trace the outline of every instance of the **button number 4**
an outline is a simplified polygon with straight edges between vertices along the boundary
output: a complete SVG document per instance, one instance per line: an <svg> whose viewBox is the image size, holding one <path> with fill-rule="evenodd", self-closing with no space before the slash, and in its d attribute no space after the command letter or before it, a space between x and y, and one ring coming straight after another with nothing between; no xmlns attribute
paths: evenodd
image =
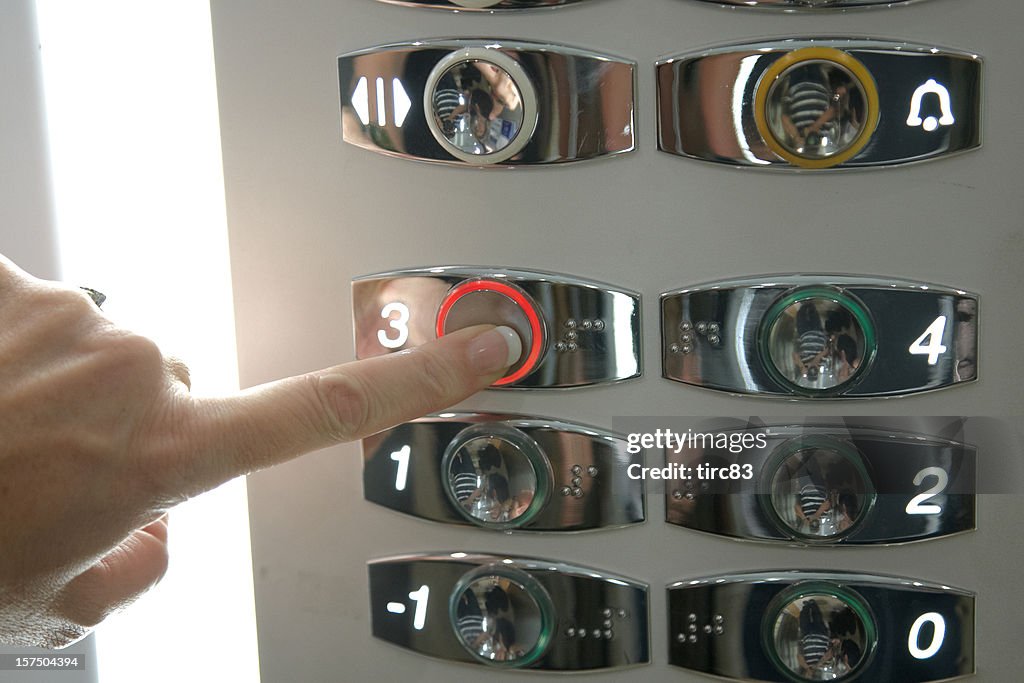
<svg viewBox="0 0 1024 683"><path fill-rule="evenodd" d="M940 355L947 351L947 347L941 343L945 331L947 316L939 316L929 326L909 347L909 352L913 355L926 355L928 359L928 365L936 365Z"/></svg>

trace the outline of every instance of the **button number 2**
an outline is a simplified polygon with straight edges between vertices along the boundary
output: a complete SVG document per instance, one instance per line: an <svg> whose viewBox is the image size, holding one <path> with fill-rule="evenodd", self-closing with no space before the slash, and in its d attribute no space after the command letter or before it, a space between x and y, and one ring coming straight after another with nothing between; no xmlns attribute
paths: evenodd
<svg viewBox="0 0 1024 683"><path fill-rule="evenodd" d="M388 327L396 333L395 337L390 337L387 330L378 330L377 336L380 344L384 347L390 349L398 349L408 341L409 335L408 323L411 315L409 308L405 304L398 302L390 302L381 309L381 317L388 321ZM398 314L398 318L392 318L392 314Z"/></svg>

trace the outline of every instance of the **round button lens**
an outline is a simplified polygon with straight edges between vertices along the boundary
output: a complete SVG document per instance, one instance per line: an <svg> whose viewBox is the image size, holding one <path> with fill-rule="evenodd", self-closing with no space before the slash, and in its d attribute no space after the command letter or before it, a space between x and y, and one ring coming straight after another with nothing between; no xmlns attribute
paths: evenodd
<svg viewBox="0 0 1024 683"><path fill-rule="evenodd" d="M442 475L447 495L460 514L478 526L502 529L519 527L528 522L544 504L549 489L550 467L539 446L523 432L507 426L482 424L462 431L449 445L442 462Z"/></svg>
<svg viewBox="0 0 1024 683"><path fill-rule="evenodd" d="M772 85L767 98L767 118L772 135L788 152L810 159L823 159L831 157L849 148L859 137L867 122L867 100L863 85L847 68L834 62L821 60L809 60L794 65L784 71Z"/></svg>
<svg viewBox="0 0 1024 683"><path fill-rule="evenodd" d="M852 531L863 518L874 499L873 488L858 456L826 445L808 445L782 458L769 480L769 498L775 516L793 536L804 539L826 541L840 537Z"/></svg>
<svg viewBox="0 0 1024 683"><path fill-rule="evenodd" d="M847 679L868 661L870 652L874 645L873 626L865 610L840 594L823 590L819 592L807 592L785 602L775 617L770 640L775 657L785 672L800 681L831 681Z"/></svg>
<svg viewBox="0 0 1024 683"><path fill-rule="evenodd" d="M777 372L784 380L801 389L823 391L838 387L850 381L865 367L868 359L873 352L873 335L865 313L859 306L845 304L838 295L825 294L799 297L786 303L777 311L768 331L766 343L769 360Z"/></svg>
<svg viewBox="0 0 1024 683"><path fill-rule="evenodd" d="M457 586L452 597L451 610L454 631L461 644L477 659L490 664L515 667L529 664L542 654L550 638L549 616L543 605L550 601L536 583L528 575L518 576L513 572L502 572L496 570L469 579Z"/></svg>
<svg viewBox="0 0 1024 683"><path fill-rule="evenodd" d="M508 282L484 279L476 279L463 282L452 288L441 302L436 321L436 333L439 337L457 330L480 324L490 324L510 327L519 335L523 350L519 360L510 367L506 375L495 382L493 386L504 386L517 382L533 372L542 357L545 347L545 331L542 316L530 297L518 287Z"/></svg>
<svg viewBox="0 0 1024 683"><path fill-rule="evenodd" d="M462 153L475 156L495 154L509 147L523 128L526 116L522 91L512 75L495 63L479 59L470 59L453 64L439 76L433 92L431 117L446 141Z"/></svg>

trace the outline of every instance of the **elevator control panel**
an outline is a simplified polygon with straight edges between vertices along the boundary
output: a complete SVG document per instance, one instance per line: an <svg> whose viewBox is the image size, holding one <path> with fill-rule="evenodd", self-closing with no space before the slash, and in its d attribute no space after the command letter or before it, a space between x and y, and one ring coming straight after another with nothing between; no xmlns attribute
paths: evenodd
<svg viewBox="0 0 1024 683"><path fill-rule="evenodd" d="M669 664L720 677L746 681L789 681L793 682L842 680L922 682L945 680L974 673L974 595L960 589L903 578L836 572L776 571L686 580L669 586Z"/></svg>
<svg viewBox="0 0 1024 683"><path fill-rule="evenodd" d="M641 374L640 295L604 284L559 275L520 270L453 266L402 271L366 276L353 281L352 289L357 357L366 358L413 347L450 332L477 324L505 325L516 331L522 342L522 358L493 386L528 388L574 387L628 379Z"/></svg>
<svg viewBox="0 0 1024 683"><path fill-rule="evenodd" d="M750 444L743 449L708 443L665 453L672 471L704 474L672 481L666 488L666 521L691 529L738 538L815 545L893 544L941 537L975 529L976 449L965 444L932 436L871 428L784 425L743 429L729 433L728 444ZM708 473L726 471L736 467L742 475L734 478L711 478Z"/></svg>
<svg viewBox="0 0 1024 683"><path fill-rule="evenodd" d="M799 169L828 169L885 166L927 160L979 147L981 60L977 55L923 45L863 40L791 39L720 47L698 53L675 56L657 63L658 105L658 146L662 151L686 157L741 166Z"/></svg>
<svg viewBox="0 0 1024 683"><path fill-rule="evenodd" d="M663 375L667 378L712 389L765 396L820 398L895 396L952 386L977 378L978 302L976 295L945 287L905 281L847 276L803 275L799 276L770 276L702 285L661 295Z"/></svg>
<svg viewBox="0 0 1024 683"><path fill-rule="evenodd" d="M457 11L484 11L488 12L514 10L522 10L552 8L576 3L583 0L379 0L386 3L414 7L424 7Z"/></svg>
<svg viewBox="0 0 1024 683"><path fill-rule="evenodd" d="M376 152L423 161L476 166L517 166L570 162L623 153L634 149L634 99L635 63L569 47L495 39L481 40L430 40L376 47L338 57L343 135L345 141Z"/></svg>
<svg viewBox="0 0 1024 683"><path fill-rule="evenodd" d="M641 456L629 454L625 438L596 428L546 418L481 413L445 413L412 421L363 439L364 464L363 477L365 499L395 510L428 520L456 524L470 524L494 530L578 531L635 524L645 521L644 482L627 477L629 465L642 462Z"/></svg>
<svg viewBox="0 0 1024 683"><path fill-rule="evenodd" d="M376 560L368 564L373 636L428 656L494 667L554 671L580 671L623 667L649 663L648 587L627 578L551 560L456 552L444 554L421 554Z"/></svg>

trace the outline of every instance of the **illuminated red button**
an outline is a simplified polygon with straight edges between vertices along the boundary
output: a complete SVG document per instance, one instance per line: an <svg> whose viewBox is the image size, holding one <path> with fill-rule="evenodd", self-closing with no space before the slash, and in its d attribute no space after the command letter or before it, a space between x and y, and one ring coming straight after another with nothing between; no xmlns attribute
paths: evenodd
<svg viewBox="0 0 1024 683"><path fill-rule="evenodd" d="M436 322L436 333L438 337L453 331L480 324L506 325L516 331L519 336L525 351L520 360L509 369L509 373L495 382L493 386L505 386L519 381L533 371L543 354L545 338L543 321L536 306L526 293L510 283L487 279L475 279L462 282L449 291L440 305Z"/></svg>

